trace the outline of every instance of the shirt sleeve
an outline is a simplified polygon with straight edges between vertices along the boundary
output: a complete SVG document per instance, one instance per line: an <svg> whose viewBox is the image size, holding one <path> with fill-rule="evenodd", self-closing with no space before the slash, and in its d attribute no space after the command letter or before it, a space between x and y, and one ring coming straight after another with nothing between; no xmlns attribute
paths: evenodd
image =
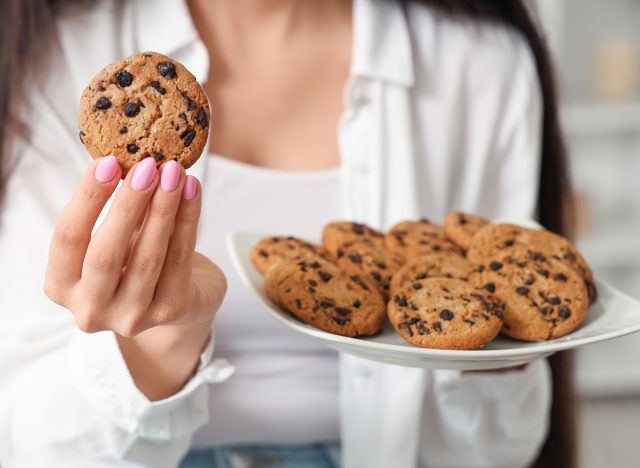
<svg viewBox="0 0 640 468"><path fill-rule="evenodd" d="M25 365L14 375L2 376L11 380L11 386L0 386L3 422L0 433L0 463L7 467L26 468L61 466L122 467L134 466L175 467L189 446L192 433L208 420L208 384L226 380L235 369L224 360L211 360L213 349L213 338L201 355L198 370L181 391L166 399L152 402L145 397L134 384L112 331L91 334L75 331L66 347L51 352Z"/></svg>
<svg viewBox="0 0 640 468"><path fill-rule="evenodd" d="M546 436L551 399L551 379L547 360L538 360L521 371L509 370L503 373L462 373L458 371L434 371L424 401L422 440L420 452L421 465L427 467L526 467L534 458ZM467 123L482 134L482 139L489 142L482 174L475 198L475 210L491 219L525 220L535 217L538 190L541 148L542 99L533 56L526 42L516 32L496 28L492 33L483 28L482 37L473 48L465 71L468 75L467 94L474 97L467 110Z"/></svg>

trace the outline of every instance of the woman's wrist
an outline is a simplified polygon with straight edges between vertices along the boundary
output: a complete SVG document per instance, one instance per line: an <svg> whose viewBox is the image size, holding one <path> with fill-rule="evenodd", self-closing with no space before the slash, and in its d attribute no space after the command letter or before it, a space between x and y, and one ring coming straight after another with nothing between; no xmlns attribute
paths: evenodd
<svg viewBox="0 0 640 468"><path fill-rule="evenodd" d="M201 323L157 326L131 338L124 337L116 334L117 340L130 373L136 385L143 394L152 401L160 400L171 396L180 391L194 374L199 364L200 355L208 342L211 332L212 319Z"/></svg>

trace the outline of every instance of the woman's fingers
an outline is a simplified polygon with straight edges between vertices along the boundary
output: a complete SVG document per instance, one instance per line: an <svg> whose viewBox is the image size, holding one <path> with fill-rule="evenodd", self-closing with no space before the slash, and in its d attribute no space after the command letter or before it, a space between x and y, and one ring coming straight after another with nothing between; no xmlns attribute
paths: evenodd
<svg viewBox="0 0 640 468"><path fill-rule="evenodd" d="M179 208L184 179L184 169L175 161L170 161L161 168L160 186L156 191L150 203L145 221L140 230L128 260L126 270L115 297L117 302L127 304L129 310L146 311L154 296L158 279L164 263L168 244L174 228L176 214ZM138 317L128 324L129 334L134 334L145 323L137 323L142 317Z"/></svg>
<svg viewBox="0 0 640 468"><path fill-rule="evenodd" d="M129 242L135 230L140 218L144 213L154 192L158 182L156 163L152 157L148 157L134 166L116 195L113 203L103 222L89 244L82 269L82 281L83 297L93 302L103 303L109 300L113 297L120 279Z"/></svg>
<svg viewBox="0 0 640 468"><path fill-rule="evenodd" d="M84 258L90 241L93 227L103 207L117 186L120 177L121 171L118 161L114 156L108 156L95 161L86 172L80 186L68 204L63 210L57 224L51 244L45 282L45 291L52 300L59 302L62 291L67 290L80 280Z"/></svg>
<svg viewBox="0 0 640 468"><path fill-rule="evenodd" d="M185 303L185 299L191 300L191 273L197 234L197 229L201 207L201 188L196 178L188 175L185 180L180 203L175 219L175 226L169 242L163 267L157 283L156 293L151 307L155 315L154 322L159 323L173 322L179 317L186 315L185 308L190 306L189 302Z"/></svg>

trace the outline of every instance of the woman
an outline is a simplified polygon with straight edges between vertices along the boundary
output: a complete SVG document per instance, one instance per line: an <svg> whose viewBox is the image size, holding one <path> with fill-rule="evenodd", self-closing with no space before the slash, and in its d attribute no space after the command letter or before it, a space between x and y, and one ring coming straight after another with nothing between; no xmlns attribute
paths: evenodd
<svg viewBox="0 0 640 468"><path fill-rule="evenodd" d="M181 466L337 466L339 456L346 467L483 466L525 466L533 461L546 434L550 384L546 361L499 373L430 372L378 364L334 353L271 322L241 287L224 250L224 237L230 229L248 229L313 236L325 222L338 218L355 219L383 229L404 218L428 217L439 221L452 208L494 217L538 217L550 229L563 230L564 160L546 52L521 2L432 0L402 3L382 0L165 2L66 2L49 17L51 2L11 2L3 20L3 62L11 73L2 75L1 119L6 183L0 228L1 282L3 289L1 340L8 350L0 356L0 462L5 466L175 466L192 446ZM101 67L138 50L154 50L180 60L202 81L212 103L214 133L210 149L189 177L181 172L177 184L142 163L129 173L96 233L90 235L103 206L116 187L120 172L109 157L91 164L76 138L75 107L85 82ZM44 295L38 282L45 275Z"/></svg>

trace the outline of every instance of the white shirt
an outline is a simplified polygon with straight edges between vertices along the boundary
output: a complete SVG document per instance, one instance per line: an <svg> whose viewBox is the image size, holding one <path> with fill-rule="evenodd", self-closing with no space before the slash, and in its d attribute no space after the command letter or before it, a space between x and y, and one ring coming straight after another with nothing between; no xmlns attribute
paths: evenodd
<svg viewBox="0 0 640 468"><path fill-rule="evenodd" d="M233 230L289 235L311 240L319 239L324 224L341 218L340 168L303 172L280 171L253 166L210 155L207 162L207 181L203 191L203 205L199 231L198 251L215 260L227 277L227 293L215 320L216 337L215 354L232 362L236 369L233 378L209 388L209 409L212 419L194 436L194 447L238 443L298 444L339 440L339 408L338 353L315 340L285 327L265 312L257 299L248 292L233 267L226 245L226 236Z"/></svg>
<svg viewBox="0 0 640 468"><path fill-rule="evenodd" d="M217 358L213 339L204 353L196 375L177 395L151 403L134 385L111 332L88 335L78 332L68 312L47 300L41 290L48 247L57 216L75 189L90 161L77 138L77 104L85 83L106 64L141 50L156 50L183 62L201 81L208 75L207 53L194 28L183 0L99 1L86 12L69 13L58 20L60 48L51 52L51 69L31 89L21 115L31 132L12 147L13 165L0 222L0 463L5 467L173 467L190 445L192 434L209 420L208 388L230 378L234 368ZM534 215L537 195L541 132L541 98L532 55L520 35L502 26L452 21L415 2L403 9L397 1L354 0L352 64L338 136L342 168L342 215L384 229L401 219L424 216L437 221L450 209L466 210L489 217L527 218ZM535 455L545 435L550 401L550 378L547 363L541 360L523 372L500 375L468 375L453 371L427 371L381 364L340 355L340 411L343 466L347 468L427 467L524 467ZM201 158L192 171L207 184L205 158Z"/></svg>

